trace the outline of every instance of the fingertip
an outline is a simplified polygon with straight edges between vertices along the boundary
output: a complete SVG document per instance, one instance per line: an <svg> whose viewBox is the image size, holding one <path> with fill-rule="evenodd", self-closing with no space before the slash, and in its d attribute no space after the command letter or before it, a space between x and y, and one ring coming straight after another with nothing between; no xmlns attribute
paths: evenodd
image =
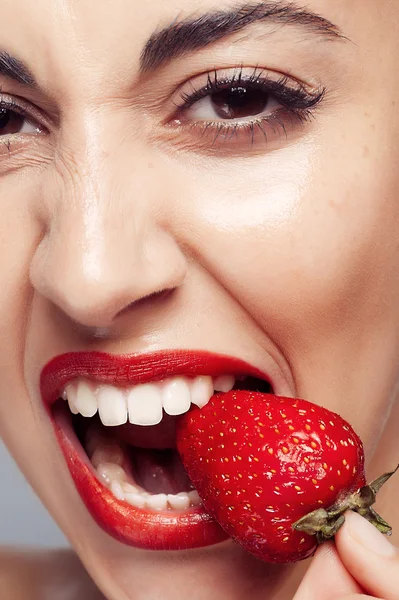
<svg viewBox="0 0 399 600"><path fill-rule="evenodd" d="M353 511L350 510L345 513L345 522L336 536L336 542L338 550L341 553L353 548L353 543L360 545L364 549L368 550L379 556L387 558L394 557L397 553L396 549L390 542L388 537L377 530L378 529L365 518Z"/></svg>
<svg viewBox="0 0 399 600"><path fill-rule="evenodd" d="M385 598L397 598L397 591L399 587L399 552L390 542L388 537L379 532L375 526L357 513L350 511L345 515L345 522L336 536L336 544L339 555L345 567L364 589L374 596Z"/></svg>

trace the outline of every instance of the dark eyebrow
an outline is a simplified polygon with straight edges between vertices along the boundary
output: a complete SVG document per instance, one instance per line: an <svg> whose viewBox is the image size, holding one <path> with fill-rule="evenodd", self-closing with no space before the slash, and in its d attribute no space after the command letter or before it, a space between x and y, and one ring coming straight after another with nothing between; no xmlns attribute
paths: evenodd
<svg viewBox="0 0 399 600"><path fill-rule="evenodd" d="M327 39L346 39L339 28L330 21L291 2L287 3L279 0L257 2L256 4L245 4L229 10L208 12L194 19L188 17L180 22L176 20L160 31L153 34L148 40L142 52L140 60L140 71L144 73L155 70L166 63L191 52L205 47L242 30L252 24L263 21L274 24L299 26L309 32ZM4 76L24 85L38 89L38 84L30 69L19 59L0 49L0 76Z"/></svg>
<svg viewBox="0 0 399 600"><path fill-rule="evenodd" d="M208 12L194 19L188 17L180 21L175 20L172 24L153 34L147 42L141 55L140 66L140 71L144 73L152 71L176 58L195 50L203 48L225 37L238 32L256 22L265 22L278 25L292 25L303 29L310 33L329 39L345 39L339 28L331 22L323 17L298 6L292 2L275 0L242 5L229 10Z"/></svg>
<svg viewBox="0 0 399 600"><path fill-rule="evenodd" d="M20 60L5 51L0 50L0 75L7 77L17 82L34 88L38 88L38 85L33 75L28 67Z"/></svg>

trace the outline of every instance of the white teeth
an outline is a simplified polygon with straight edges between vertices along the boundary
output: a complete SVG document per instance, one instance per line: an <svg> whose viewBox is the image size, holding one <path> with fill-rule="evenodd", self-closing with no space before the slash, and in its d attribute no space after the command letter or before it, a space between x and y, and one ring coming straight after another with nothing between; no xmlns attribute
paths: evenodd
<svg viewBox="0 0 399 600"><path fill-rule="evenodd" d="M147 426L157 425L162 421L163 411L170 415L179 415L188 412L192 403L202 408L208 403L215 391L227 392L233 388L235 383L235 377L230 375L219 376L214 379L210 376L201 376L193 377L179 376L152 383L140 384L127 388L120 388L110 385L96 385L91 381L79 379L69 384L60 395L68 401L70 411L74 414L79 414L88 418L95 416L98 411L101 422L106 426L119 426L129 422L136 425Z"/></svg>
<svg viewBox="0 0 399 600"><path fill-rule="evenodd" d="M85 381L80 381L78 384L74 402L76 408L81 415L89 418L94 416L97 412L98 405L96 395Z"/></svg>
<svg viewBox="0 0 399 600"><path fill-rule="evenodd" d="M76 415L80 413L79 412L76 407L74 403L73 404L73 400L68 398L68 402L69 408L71 412L71 413Z"/></svg>
<svg viewBox="0 0 399 600"><path fill-rule="evenodd" d="M97 468L97 472L99 475L101 480L109 487L112 481L117 481L121 483L126 480L127 476L123 468L117 465L110 463L101 463Z"/></svg>
<svg viewBox="0 0 399 600"><path fill-rule="evenodd" d="M212 377L208 376L198 376L192 381L191 388L191 402L196 405L200 408L203 408L207 404L214 393L214 388L213 381Z"/></svg>
<svg viewBox="0 0 399 600"><path fill-rule="evenodd" d="M185 377L177 377L172 379L166 383L163 389L163 394L162 399L165 412L170 415L178 415L183 414L190 409L191 401L190 389Z"/></svg>
<svg viewBox="0 0 399 600"><path fill-rule="evenodd" d="M65 390L67 397L69 408L72 414L78 414L79 412L76 407L75 400L76 402L76 387L73 385L69 385Z"/></svg>
<svg viewBox="0 0 399 600"><path fill-rule="evenodd" d="M191 506L196 507L201 505L201 500L196 490L188 492L181 492L175 495L171 494L151 494L143 489L126 481L127 474L120 466L108 463L98 465L96 470L100 479L118 500L124 501L138 508L145 508L157 511L161 511L170 509L179 510L186 510Z"/></svg>
<svg viewBox="0 0 399 600"><path fill-rule="evenodd" d="M127 423L127 407L125 398L123 392L115 387L111 386L101 386L98 393L98 408L101 421L106 426L118 426Z"/></svg>
<svg viewBox="0 0 399 600"><path fill-rule="evenodd" d="M86 439L90 439L94 447L93 452L92 464L96 469L98 478L111 492L119 501L123 501L135 507L159 512L174 510L181 511L201 505L201 500L196 490L174 494L152 494L140 487L124 469L118 464L110 461L111 454L123 461L124 453L122 446L118 446L118 442L99 435L97 424L88 428ZM106 461L96 464L103 456Z"/></svg>
<svg viewBox="0 0 399 600"><path fill-rule="evenodd" d="M161 422L163 414L162 411L162 404L161 391L159 385L155 384L143 384L133 387L129 393L127 402L128 406L129 420L130 423L138 425L155 425Z"/></svg>
<svg viewBox="0 0 399 600"><path fill-rule="evenodd" d="M125 493L125 497L124 498L127 503L138 508L144 508L146 505L146 497L138 493Z"/></svg>
<svg viewBox="0 0 399 600"><path fill-rule="evenodd" d="M198 490L194 490L190 492L189 492L188 496L192 505L194 506L198 506L202 504L202 501L197 491Z"/></svg>
<svg viewBox="0 0 399 600"><path fill-rule="evenodd" d="M110 489L114 496L119 500L124 500L124 492L121 485L118 481L113 481L112 480Z"/></svg>
<svg viewBox="0 0 399 600"><path fill-rule="evenodd" d="M172 508L176 510L185 510L189 508L190 504L190 499L188 493L182 492L176 495L168 495L168 501Z"/></svg>
<svg viewBox="0 0 399 600"><path fill-rule="evenodd" d="M234 376L226 375L222 375L224 376L219 376L215 378L214 383L214 390L217 391L223 392L227 392L233 389L235 382L235 378Z"/></svg>
<svg viewBox="0 0 399 600"><path fill-rule="evenodd" d="M140 490L139 489L138 487L129 483L125 482L123 482L122 485L123 490L125 494L138 494Z"/></svg>
<svg viewBox="0 0 399 600"><path fill-rule="evenodd" d="M155 495L150 495L146 500L146 505L150 508L157 511L166 510L167 506L167 501L168 499L166 494L157 494Z"/></svg>

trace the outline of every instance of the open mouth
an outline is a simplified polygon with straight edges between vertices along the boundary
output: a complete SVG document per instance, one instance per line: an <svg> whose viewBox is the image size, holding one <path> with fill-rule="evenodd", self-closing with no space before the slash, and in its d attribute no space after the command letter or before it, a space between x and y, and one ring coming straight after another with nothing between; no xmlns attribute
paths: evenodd
<svg viewBox="0 0 399 600"><path fill-rule="evenodd" d="M185 470L176 449L176 422L193 404L203 408L214 394L240 389L273 393L271 385L264 375L246 363L227 357L205 353L177 351L144 356L122 357L97 353L74 353L56 357L43 370L41 380L42 395L54 424L57 437L75 484L91 515L106 532L123 543L143 548L160 550L187 549L211 545L226 539L226 535L201 504L201 500Z"/></svg>

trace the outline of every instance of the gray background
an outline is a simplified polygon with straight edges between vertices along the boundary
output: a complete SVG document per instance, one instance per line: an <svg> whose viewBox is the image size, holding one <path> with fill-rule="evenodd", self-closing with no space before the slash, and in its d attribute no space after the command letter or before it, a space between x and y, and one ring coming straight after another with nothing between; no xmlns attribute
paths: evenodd
<svg viewBox="0 0 399 600"><path fill-rule="evenodd" d="M56 525L52 520L23 477L0 439L0 545L23 545L47 547L61 546L65 547L67 543L64 537Z"/></svg>

